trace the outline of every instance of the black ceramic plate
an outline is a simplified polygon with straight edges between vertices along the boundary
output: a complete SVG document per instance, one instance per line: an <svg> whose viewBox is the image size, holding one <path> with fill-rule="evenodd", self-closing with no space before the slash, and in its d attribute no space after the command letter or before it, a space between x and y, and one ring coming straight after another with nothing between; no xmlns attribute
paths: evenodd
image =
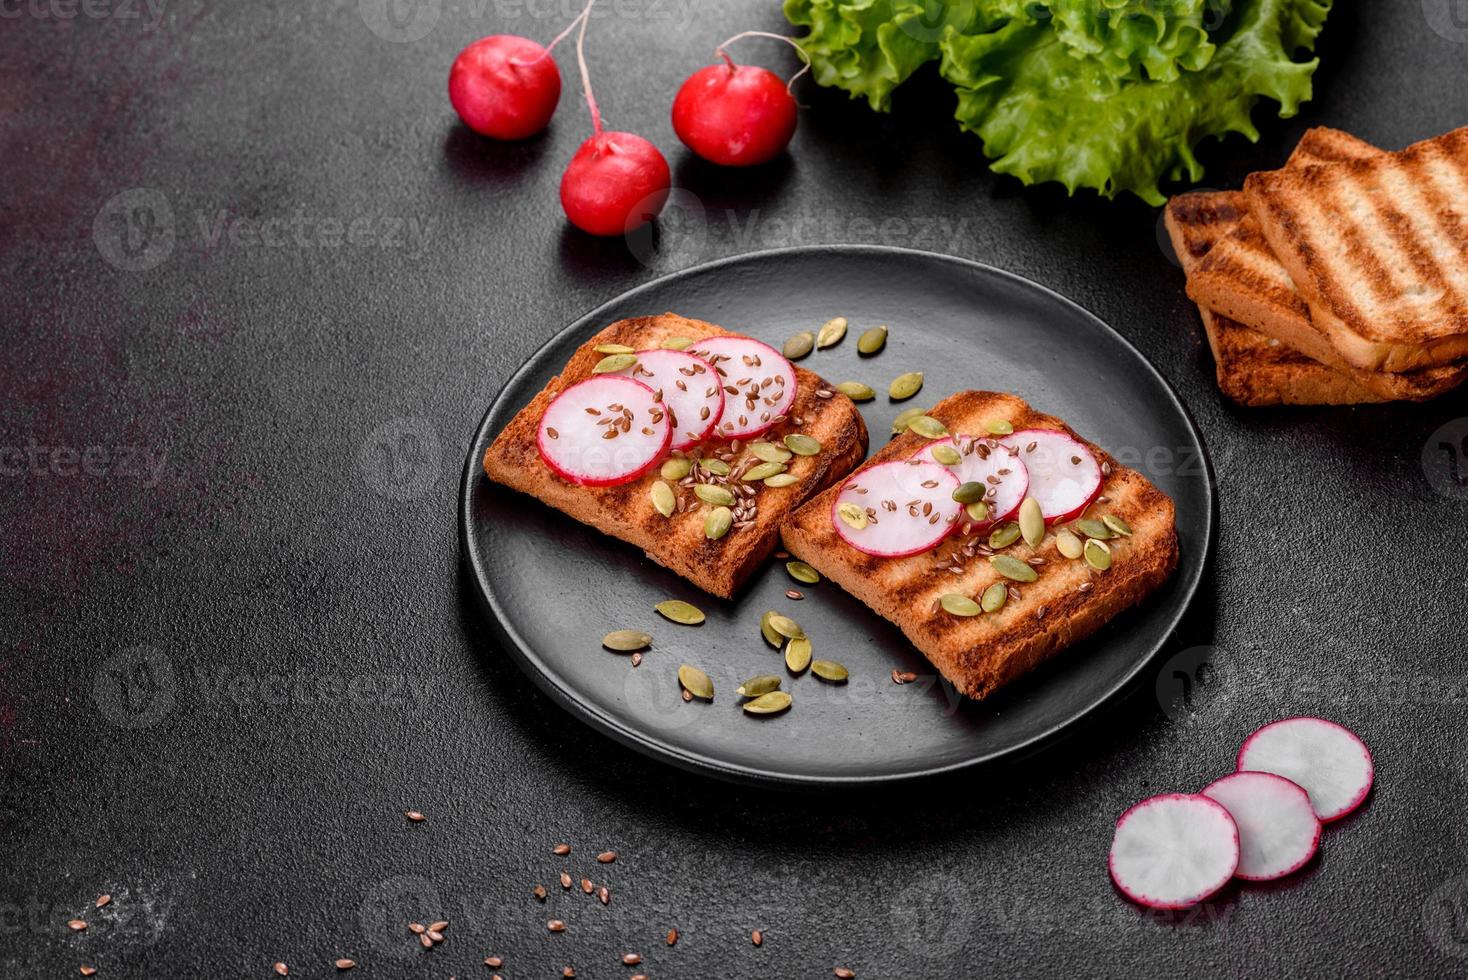
<svg viewBox="0 0 1468 980"><path fill-rule="evenodd" d="M558 334L508 381L474 437L461 490L461 525L466 563L504 647L542 689L584 721L642 751L686 767L747 781L810 785L898 780L966 767L1032 750L1118 693L1155 655L1195 594L1211 549L1216 505L1212 473L1200 436L1171 388L1134 347L1094 316L1042 286L977 263L927 253L871 247L818 247L764 252L710 264L644 285L587 315ZM639 551L485 479L479 464L487 445L593 332L617 319L669 310L713 322L775 345L840 313L852 322L847 340L800 363L831 381L862 380L881 392L900 372L926 371L922 394L899 407L883 396L861 407L876 449L886 442L896 412L968 388L1012 391L1142 471L1176 502L1182 564L1162 592L1011 688L982 703L966 702L944 683L898 630L829 583L799 586L776 560L734 602L715 599L649 561ZM778 655L761 641L757 622L767 608L794 615L813 639L817 655L841 660L852 672L849 684L834 687L808 675L785 682L796 701L789 713L765 720L745 716L733 691L744 678L785 671ZM656 641L639 668L599 647L602 635L617 628L645 629ZM681 702L675 671L684 661L706 670L719 692L713 704ZM707 623L693 629L663 621L652 607L673 597L691 600L707 613ZM890 324L888 347L875 358L859 358L855 341L862 329ZM919 674L918 683L896 686L889 676L894 667ZM806 594L801 602L785 597L793 586Z"/></svg>

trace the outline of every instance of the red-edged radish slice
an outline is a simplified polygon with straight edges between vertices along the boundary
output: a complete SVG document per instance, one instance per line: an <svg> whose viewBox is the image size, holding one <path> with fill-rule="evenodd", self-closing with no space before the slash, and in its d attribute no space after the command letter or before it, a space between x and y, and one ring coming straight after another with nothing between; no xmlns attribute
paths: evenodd
<svg viewBox="0 0 1468 980"><path fill-rule="evenodd" d="M1226 808L1205 796L1188 794L1166 794L1145 799L1124 812L1118 820L1108 860L1110 874L1118 889L1130 899L1151 908L1166 909L1186 908L1205 900L1225 885L1234 875L1240 859L1240 831Z"/></svg>
<svg viewBox="0 0 1468 980"><path fill-rule="evenodd" d="M655 349L636 352L637 363L618 374L638 380L663 394L663 403L671 414L670 422L673 426L672 450L684 450L711 436L721 417L725 403L724 393L707 361L686 352L669 349Z"/></svg>
<svg viewBox="0 0 1468 980"><path fill-rule="evenodd" d="M1017 458L1023 462L1028 470L1030 483L1028 494L1039 502L1044 517L1051 525L1075 519L1100 493L1103 478L1100 465L1086 445L1060 431L1043 429L1019 430L1002 438L1001 442L1017 452Z"/></svg>
<svg viewBox="0 0 1468 980"><path fill-rule="evenodd" d="M963 505L952 499L952 493L959 485L958 479L947 467L931 462L898 460L876 465L853 476L845 485L832 505L831 520L838 535L858 550L871 555L883 557L904 557L928 551L948 535L962 515Z"/></svg>
<svg viewBox="0 0 1468 980"><path fill-rule="evenodd" d="M1306 791L1290 780L1268 772L1235 772L1211 784L1200 792L1225 807L1234 819L1240 838L1240 859L1234 876L1247 880L1260 881L1277 879L1298 870L1315 855L1321 835L1321 823L1315 814Z"/></svg>
<svg viewBox="0 0 1468 980"><path fill-rule="evenodd" d="M780 352L764 343L746 337L724 336L701 340L690 346L688 352L704 359L716 368L725 390L725 410L715 433L719 439L749 439L770 429L787 415L795 403L797 383L795 368Z"/></svg>
<svg viewBox="0 0 1468 980"><path fill-rule="evenodd" d="M1022 461L992 439L959 434L948 439L932 442L920 449L912 458L936 462L933 453L939 446L949 446L960 453L961 461L956 465L942 464L957 476L960 484L971 482L981 483L989 488L985 500L991 510L989 519L982 522L968 522L973 530L982 532L999 522L1013 518L1027 494L1030 482L1027 468Z"/></svg>
<svg viewBox="0 0 1468 980"><path fill-rule="evenodd" d="M657 402L653 389L631 378L612 375L600 375L570 386L554 398L546 409L537 434L537 447L545 463L561 477L582 485L604 487L630 482L649 470L668 450L672 432L666 410Z"/></svg>
<svg viewBox="0 0 1468 980"><path fill-rule="evenodd" d="M1336 723L1313 717L1294 717L1266 725L1248 737L1239 751L1236 768L1241 771L1255 771L1273 773L1295 782L1307 792L1316 814L1323 823L1336 820L1356 809L1369 793L1374 777L1374 766L1370 752L1358 736Z"/></svg>

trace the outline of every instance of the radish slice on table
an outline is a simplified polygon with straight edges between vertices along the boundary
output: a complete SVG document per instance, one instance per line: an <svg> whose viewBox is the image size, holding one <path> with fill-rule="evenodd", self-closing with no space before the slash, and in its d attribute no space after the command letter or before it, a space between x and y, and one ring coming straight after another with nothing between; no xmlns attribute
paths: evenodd
<svg viewBox="0 0 1468 980"><path fill-rule="evenodd" d="M1201 791L1206 796L1224 806L1235 820L1240 836L1240 857L1235 876L1242 879L1260 881L1280 878L1301 868L1316 852L1321 834L1321 823L1315 814L1306 791L1292 781L1269 772L1236 772L1218 780Z"/></svg>
<svg viewBox="0 0 1468 980"><path fill-rule="evenodd" d="M1127 897L1146 906L1161 909L1186 908L1204 900L1224 886L1233 876L1240 860L1240 831L1226 808L1203 795L1167 794L1148 798L1130 808L1118 819L1108 861L1112 881Z"/></svg>
<svg viewBox="0 0 1468 980"><path fill-rule="evenodd" d="M947 467L931 462L898 460L876 465L853 476L844 486L832 506L831 520L838 535L859 551L881 557L904 557L930 550L949 534L963 513L963 505L952 499L952 493L959 485L958 479Z"/></svg>
<svg viewBox="0 0 1468 980"><path fill-rule="evenodd" d="M779 351L759 341L743 337L724 336L698 341L687 350L715 366L723 383L726 400L723 415L715 434L722 439L746 439L763 433L783 419L794 405L797 385L795 368Z"/></svg>
<svg viewBox="0 0 1468 980"><path fill-rule="evenodd" d="M953 472L961 484L972 482L984 484L988 489L985 501L989 507L989 519L979 522L966 521L977 531L984 531L996 523L1013 518L1028 492L1030 478L1026 465L1018 458L1010 455L1007 449L991 439L960 435L930 443L918 451L912 458L938 463ZM956 465L943 464L935 458L934 451L946 446L959 453L962 460Z"/></svg>
<svg viewBox="0 0 1468 980"><path fill-rule="evenodd" d="M604 487L631 482L652 467L667 451L673 433L667 414L652 388L634 379L611 375L600 375L570 386L553 399L543 415L537 435L537 447L546 464L563 478L582 485Z"/></svg>
<svg viewBox="0 0 1468 980"><path fill-rule="evenodd" d="M999 441L1017 452L1017 457L1028 469L1030 485L1027 493L1039 502L1045 520L1052 525L1075 519L1100 493L1103 478L1100 465L1085 444L1060 431L1041 429L1018 430Z"/></svg>
<svg viewBox="0 0 1468 980"><path fill-rule="evenodd" d="M707 362L687 352L669 349L655 349L636 352L637 362L631 367L618 373L642 382L663 395L663 403L671 414L670 421L673 426L672 450L687 449L711 435L718 423L725 405L724 392Z"/></svg>
<svg viewBox="0 0 1468 980"><path fill-rule="evenodd" d="M1256 731L1243 743L1237 758L1237 770L1274 773L1295 782L1306 791L1316 814L1323 823L1336 820L1356 809L1369 793L1374 777L1372 755L1358 736L1336 723L1313 717L1296 717L1275 722Z"/></svg>

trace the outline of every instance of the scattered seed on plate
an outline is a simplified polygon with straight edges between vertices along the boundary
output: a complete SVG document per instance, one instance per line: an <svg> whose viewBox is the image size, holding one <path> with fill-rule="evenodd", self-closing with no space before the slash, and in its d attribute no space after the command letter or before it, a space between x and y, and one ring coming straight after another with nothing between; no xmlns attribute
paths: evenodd
<svg viewBox="0 0 1468 980"><path fill-rule="evenodd" d="M836 384L836 390L856 402L864 402L873 400L876 396L876 391L864 383L852 381L847 381Z"/></svg>
<svg viewBox="0 0 1468 980"><path fill-rule="evenodd" d="M848 669L838 662L827 660L813 660L810 665L811 672L821 679L834 683L842 683L847 681L849 677Z"/></svg>
<svg viewBox="0 0 1468 980"><path fill-rule="evenodd" d="M792 590L787 590L785 594L787 598L798 601L804 598L803 594L797 590L791 589Z"/></svg>
<svg viewBox="0 0 1468 980"><path fill-rule="evenodd" d="M885 345L889 329L884 325L871 328L862 333L858 340L857 348L860 354L869 356L880 352Z"/></svg>
<svg viewBox="0 0 1468 980"><path fill-rule="evenodd" d="M802 359L811 353L815 345L815 337L813 333L807 331L794 335L785 342L782 352L785 357L792 361Z"/></svg>
<svg viewBox="0 0 1468 980"><path fill-rule="evenodd" d="M800 674L810 666L812 655L812 644L807 638L801 637L790 639L785 648L785 664L791 673Z"/></svg>
<svg viewBox="0 0 1468 980"><path fill-rule="evenodd" d="M793 699L789 693L777 690L759 696L745 702L741 706L746 713L757 715L769 715L782 712L790 707Z"/></svg>
<svg viewBox="0 0 1468 980"><path fill-rule="evenodd" d="M891 429L893 435L897 435L907 431L910 422L919 417L926 415L928 409L913 407L900 412L894 419Z"/></svg>
<svg viewBox="0 0 1468 980"><path fill-rule="evenodd" d="M635 630L616 630L604 636L602 643L603 647L614 652L628 653L645 649L651 644L652 638L650 634Z"/></svg>
<svg viewBox="0 0 1468 980"><path fill-rule="evenodd" d="M678 678L683 691L691 697L697 697L703 700L710 701L714 698L714 686L711 680L705 672L693 666L685 664L678 667Z"/></svg>
<svg viewBox="0 0 1468 980"><path fill-rule="evenodd" d="M699 609L691 604L681 600L666 600L655 605L655 610L665 618L673 622L685 625L697 625L705 622L705 614Z"/></svg>
<svg viewBox="0 0 1468 980"><path fill-rule="evenodd" d="M807 584L817 584L820 580L820 575L813 567L803 561L788 561L785 567L789 575L797 581Z"/></svg>
<svg viewBox="0 0 1468 980"><path fill-rule="evenodd" d="M898 376L889 386L889 397L895 401L903 401L916 395L923 387L924 376L923 372L910 372Z"/></svg>

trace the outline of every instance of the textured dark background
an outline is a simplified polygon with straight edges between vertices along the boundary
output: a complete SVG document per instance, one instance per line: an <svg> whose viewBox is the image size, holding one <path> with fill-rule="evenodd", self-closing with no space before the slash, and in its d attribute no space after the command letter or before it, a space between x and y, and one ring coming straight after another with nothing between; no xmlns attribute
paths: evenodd
<svg viewBox="0 0 1468 980"><path fill-rule="evenodd" d="M0 6L0 268L3 593L0 974L62 977L91 962L107 976L263 976L281 959L299 976L326 976L340 954L371 976L483 975L486 953L506 954L505 977L624 977L618 954L639 949L652 977L822 977L844 962L866 977L1044 974L1385 975L1463 973L1468 949L1463 533L1468 487L1462 449L1468 405L1460 394L1425 406L1242 412L1219 400L1198 324L1147 206L1022 189L986 173L973 140L954 131L945 86L917 80L882 119L837 94L811 90L791 157L756 173L720 174L691 162L671 137L666 111L677 83L737 29L783 27L774 2L608 1L593 30L592 62L609 122L655 139L706 212L706 232L676 223L648 261L566 229L555 199L560 170L589 127L570 85L552 131L522 146L489 145L459 127L443 92L448 63L466 41L503 30L549 39L572 11L558 0L427 1L402 7L413 41L381 17L382 0L239 3L30 2ZM1181 391L1217 456L1224 518L1211 596L1157 675L1164 691L1198 673L1189 702L1163 709L1152 685L1041 759L916 790L802 798L724 786L650 762L591 733L550 704L494 649L458 570L454 499L461 458L475 423L508 374L564 322L658 272L767 245L879 241L970 256L1031 277L1084 303L1134 341ZM1239 740L1263 720L1319 712L1355 726L1375 750L1379 783L1366 809L1328 832L1319 861L1280 886L1233 889L1194 914L1148 915L1113 894L1103 864L1114 815L1149 790L1194 788L1227 769ZM1316 98L1297 119L1204 148L1211 186L1236 186L1248 170L1281 162L1305 126L1328 122L1391 148L1468 121L1468 11L1445 0L1400 0L1361 12L1342 2L1323 37ZM568 866L614 888L609 909L554 888L557 840L577 845ZM448 943L426 954L411 945L405 920L450 918ZM755 40L741 55L787 69L792 56ZM273 245L249 234L271 219L297 222ZM140 255L123 250L117 216L128 218ZM354 241L332 244L332 221L359 227ZM608 869L588 857L603 846L623 852ZM556 891L545 908L529 897L536 880ZM675 923L686 938L672 951L658 940ZM543 930L552 913L572 926L558 937Z"/></svg>

